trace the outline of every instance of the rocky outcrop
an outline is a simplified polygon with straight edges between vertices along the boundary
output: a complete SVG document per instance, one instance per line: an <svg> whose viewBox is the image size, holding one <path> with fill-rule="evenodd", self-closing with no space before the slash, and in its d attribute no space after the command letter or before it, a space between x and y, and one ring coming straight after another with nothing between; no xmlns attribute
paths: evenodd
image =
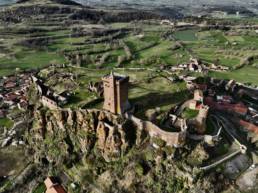
<svg viewBox="0 0 258 193"><path fill-rule="evenodd" d="M213 173L204 178L198 169L186 163L182 157L195 161L201 162L207 159L207 155L202 152L202 147L196 148L195 152L199 152L199 154L191 153L193 150L181 148L176 149L170 144L175 134L163 133L158 129L152 125L139 126L132 120L124 118L102 110L79 110L63 109L53 110L41 108L34 111L34 122L26 137L30 148L34 152L28 151L34 155L35 161L43 163L48 163L55 168L61 168L65 166L76 172L71 176L77 181L84 185L83 189L93 192L97 190L105 192L136 192L133 190L141 190L138 192L175 192L191 190L191 192L212 192L214 193L224 189L224 179L215 185L217 178ZM153 147L150 142L161 134L162 140L167 141L167 146ZM73 165L80 165L80 169L77 170ZM97 186L88 185L86 184L96 184ZM154 182L158 182L157 186ZM181 157L180 161L177 160Z"/></svg>
<svg viewBox="0 0 258 193"><path fill-rule="evenodd" d="M60 163L68 160L71 161L70 157L71 155L80 156L86 155L93 151L98 151L103 157L107 161L115 160L127 152L136 141L136 131L129 120L124 120L123 118L104 111L96 110L80 110L62 109L50 110L40 109L34 112L34 122L32 128L29 130L27 139L30 146L35 153L35 160L40 161L44 159L52 163Z"/></svg>

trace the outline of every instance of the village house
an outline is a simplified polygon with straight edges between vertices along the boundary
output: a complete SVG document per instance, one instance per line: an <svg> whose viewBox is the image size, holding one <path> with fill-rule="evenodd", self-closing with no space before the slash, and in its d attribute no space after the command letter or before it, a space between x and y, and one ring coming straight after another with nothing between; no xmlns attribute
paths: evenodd
<svg viewBox="0 0 258 193"><path fill-rule="evenodd" d="M212 97L205 97L204 102L207 105L213 109L224 111L226 111L230 113L234 113L245 116L247 114L248 110L247 106L240 102L238 103L234 103L234 104L222 101L220 102L215 101Z"/></svg>
<svg viewBox="0 0 258 193"><path fill-rule="evenodd" d="M194 96L193 100L190 100L189 104L189 108L193 110L201 109L199 108L202 106L203 102L203 94L202 90L195 90L194 92Z"/></svg>
<svg viewBox="0 0 258 193"><path fill-rule="evenodd" d="M194 93L194 100L198 101L199 102L203 102L203 94L202 90L195 90Z"/></svg>
<svg viewBox="0 0 258 193"><path fill-rule="evenodd" d="M160 25L167 25L174 26L175 24L175 23L167 19L165 20L161 20Z"/></svg>
<svg viewBox="0 0 258 193"><path fill-rule="evenodd" d="M5 83L4 86L5 89L11 89L16 87L17 85L17 83L15 82L9 81Z"/></svg>
<svg viewBox="0 0 258 193"><path fill-rule="evenodd" d="M1 94L1 99L5 105L5 107L9 109L13 109L17 107L20 109L26 109L28 105L28 99L26 95L27 92L30 84L30 78L31 72L25 72L27 73L22 73L18 75L15 75L4 77L3 78L0 82L1 82Z"/></svg>
<svg viewBox="0 0 258 193"><path fill-rule="evenodd" d="M238 123L245 129L254 133L258 134L258 126L254 124L241 119Z"/></svg>
<svg viewBox="0 0 258 193"><path fill-rule="evenodd" d="M226 66L216 65L213 63L211 65L210 63L209 69L213 71L218 71L223 72L224 70L224 72L229 70L229 67Z"/></svg>
<svg viewBox="0 0 258 193"><path fill-rule="evenodd" d="M227 95L221 95L223 96L217 95L216 98L218 102L231 103L233 102L233 98L231 96Z"/></svg>
<svg viewBox="0 0 258 193"><path fill-rule="evenodd" d="M200 72L217 71L228 71L229 69L228 67L219 65L203 63L197 59L193 58L192 57L188 63L179 64L176 66L172 66L170 70L174 72L179 71L185 71L196 72Z"/></svg>
<svg viewBox="0 0 258 193"><path fill-rule="evenodd" d="M67 193L63 187L52 177L48 177L44 182L44 183L46 187L46 192L44 193Z"/></svg>

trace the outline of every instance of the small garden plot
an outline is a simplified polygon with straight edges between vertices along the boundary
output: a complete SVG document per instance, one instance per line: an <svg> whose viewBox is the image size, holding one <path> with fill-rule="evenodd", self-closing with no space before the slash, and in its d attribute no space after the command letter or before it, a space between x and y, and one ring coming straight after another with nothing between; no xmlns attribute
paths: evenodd
<svg viewBox="0 0 258 193"><path fill-rule="evenodd" d="M241 36L225 36L228 41L232 43L237 42L244 42L245 41L243 37Z"/></svg>
<svg viewBox="0 0 258 193"><path fill-rule="evenodd" d="M211 31L200 31L202 32L198 32L197 35L197 36L199 40L214 41L214 39L211 33L209 32Z"/></svg>
<svg viewBox="0 0 258 193"><path fill-rule="evenodd" d="M197 30L185 30L183 31L177 31L174 33L174 37L178 40L183 41L197 41L198 39L197 34L196 36Z"/></svg>
<svg viewBox="0 0 258 193"><path fill-rule="evenodd" d="M219 45L223 44L223 45L228 41L225 37L222 31L211 31L211 33L213 37L215 40L215 45Z"/></svg>

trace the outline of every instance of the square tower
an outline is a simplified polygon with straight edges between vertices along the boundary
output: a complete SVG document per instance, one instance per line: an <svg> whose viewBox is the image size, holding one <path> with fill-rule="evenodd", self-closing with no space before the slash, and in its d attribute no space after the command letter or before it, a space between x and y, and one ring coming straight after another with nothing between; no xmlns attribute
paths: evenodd
<svg viewBox="0 0 258 193"><path fill-rule="evenodd" d="M103 77L102 79L104 87L104 104L103 109L107 110L115 114L123 114L130 106L128 100L128 89L129 77L124 75L114 74L112 71L110 74Z"/></svg>

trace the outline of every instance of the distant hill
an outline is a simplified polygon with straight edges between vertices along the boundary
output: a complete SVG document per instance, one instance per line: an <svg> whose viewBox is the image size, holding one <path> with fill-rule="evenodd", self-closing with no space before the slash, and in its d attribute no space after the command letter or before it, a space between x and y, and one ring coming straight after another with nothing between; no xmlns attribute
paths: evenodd
<svg viewBox="0 0 258 193"><path fill-rule="evenodd" d="M93 4L102 5L111 5L115 6L126 5L130 6L135 5L156 6L161 5L166 6L181 5L179 6L190 5L194 6L203 5L233 5L237 6L238 5L242 5L246 6L254 4L258 4L257 0L172 0L174 1L168 0L155 0L157 1L149 0L74 0L74 2L68 0L52 0L64 4L74 4L75 1L76 2L82 4L89 4L95 5ZM6 4L10 4L15 2L15 0L0 0L0 5ZM17 0L21 2L23 2L28 0Z"/></svg>
<svg viewBox="0 0 258 193"><path fill-rule="evenodd" d="M257 0L74 0L76 1L85 4L90 3L88 4L108 5L130 5L137 5L156 6L160 5L167 6L171 6L175 5L182 6L186 6L193 5L191 6L206 5L236 5L234 6L241 5L245 5L258 3Z"/></svg>
<svg viewBox="0 0 258 193"><path fill-rule="evenodd" d="M65 5L82 5L74 1L70 0L18 0L17 3L25 3L29 2L33 3L35 2L39 2L41 3L45 1L48 2L60 4Z"/></svg>

